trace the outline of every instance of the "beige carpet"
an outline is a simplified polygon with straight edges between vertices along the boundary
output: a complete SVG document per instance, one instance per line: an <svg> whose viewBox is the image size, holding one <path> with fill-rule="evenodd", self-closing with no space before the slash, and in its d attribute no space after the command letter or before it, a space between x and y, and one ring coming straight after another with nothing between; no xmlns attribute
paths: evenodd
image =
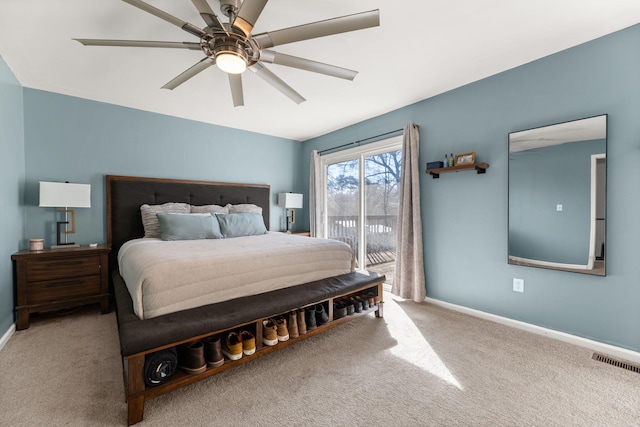
<svg viewBox="0 0 640 427"><path fill-rule="evenodd" d="M375 319L372 314L280 351L146 403L144 421L138 426L412 426L450 425L470 426L640 426L640 374L591 360L592 351L430 305L394 300L386 294L385 319ZM126 411L114 313L102 316L96 307L89 307L61 316L44 315L34 320L30 329L16 333L0 353L0 426L126 426Z"/></svg>

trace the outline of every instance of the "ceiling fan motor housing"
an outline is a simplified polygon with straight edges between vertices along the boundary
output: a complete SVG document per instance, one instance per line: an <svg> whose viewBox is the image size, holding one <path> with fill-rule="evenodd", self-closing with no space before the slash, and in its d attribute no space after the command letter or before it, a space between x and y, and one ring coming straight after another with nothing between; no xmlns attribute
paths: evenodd
<svg viewBox="0 0 640 427"><path fill-rule="evenodd" d="M254 50L250 43L239 37L234 37L234 33L229 36L217 34L213 37L204 38L201 42L201 47L204 53L209 57L215 60L219 55L228 54L241 58L248 66L254 65L257 60L254 56Z"/></svg>
<svg viewBox="0 0 640 427"><path fill-rule="evenodd" d="M248 56L244 46L239 42L235 41L230 38L226 39L221 39L214 44L213 52L214 58L222 54L229 54L237 56L241 58L246 62L248 62Z"/></svg>

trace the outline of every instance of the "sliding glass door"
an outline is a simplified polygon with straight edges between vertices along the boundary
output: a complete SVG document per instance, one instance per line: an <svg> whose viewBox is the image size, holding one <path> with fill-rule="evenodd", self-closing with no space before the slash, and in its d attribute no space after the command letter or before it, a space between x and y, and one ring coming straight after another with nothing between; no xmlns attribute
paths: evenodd
<svg viewBox="0 0 640 427"><path fill-rule="evenodd" d="M325 196L323 201L325 214L324 223L327 238L343 241L351 246L356 254L357 268L377 271L386 275L389 283L393 275L393 268L395 260L400 173L402 162L401 137L392 139L337 153L323 156L323 161Z"/></svg>

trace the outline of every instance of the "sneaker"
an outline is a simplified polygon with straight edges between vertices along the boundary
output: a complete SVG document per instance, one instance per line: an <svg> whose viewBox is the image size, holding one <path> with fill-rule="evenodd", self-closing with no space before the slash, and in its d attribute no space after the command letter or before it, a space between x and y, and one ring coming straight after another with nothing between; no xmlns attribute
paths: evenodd
<svg viewBox="0 0 640 427"><path fill-rule="evenodd" d="M255 353L256 347L255 338L253 334L249 331L244 330L240 332L240 339L242 343L242 350L244 355L250 355Z"/></svg>
<svg viewBox="0 0 640 427"><path fill-rule="evenodd" d="M203 372L206 370L207 366L204 355L204 347L203 343L198 341L199 342L189 343L180 347L179 358L179 367L189 374L198 374Z"/></svg>
<svg viewBox="0 0 640 427"><path fill-rule="evenodd" d="M227 336L225 341L222 343L221 350L224 355L231 360L238 360L242 357L243 351L242 343L238 334L234 332L230 332Z"/></svg>
<svg viewBox="0 0 640 427"><path fill-rule="evenodd" d="M221 366L224 362L224 357L221 351L221 341L219 336L213 336L205 339L204 344L204 354L206 362L208 367L216 367Z"/></svg>
<svg viewBox="0 0 640 427"><path fill-rule="evenodd" d="M307 330L310 331L316 329L317 325L316 324L316 311L315 306L310 306L305 309L305 318Z"/></svg>
<svg viewBox="0 0 640 427"><path fill-rule="evenodd" d="M275 319L277 327L277 337L278 341L283 342L288 340L289 339L289 335L287 327L287 322L285 318L283 317L279 317Z"/></svg>
<svg viewBox="0 0 640 427"><path fill-rule="evenodd" d="M296 312L294 311L289 313L288 320L288 328L289 336L292 338L298 338L299 336L299 331L297 323L297 319Z"/></svg>
<svg viewBox="0 0 640 427"><path fill-rule="evenodd" d="M305 319L305 311L304 309L296 310L296 314L298 327L299 334L302 335L307 333L307 329Z"/></svg>
<svg viewBox="0 0 640 427"><path fill-rule="evenodd" d="M315 309L316 325L319 326L323 325L327 323L329 319L328 315L325 310L323 304L317 304Z"/></svg>
<svg viewBox="0 0 640 427"><path fill-rule="evenodd" d="M277 330L276 322L271 319L263 320L263 344L270 346L274 346L278 343Z"/></svg>

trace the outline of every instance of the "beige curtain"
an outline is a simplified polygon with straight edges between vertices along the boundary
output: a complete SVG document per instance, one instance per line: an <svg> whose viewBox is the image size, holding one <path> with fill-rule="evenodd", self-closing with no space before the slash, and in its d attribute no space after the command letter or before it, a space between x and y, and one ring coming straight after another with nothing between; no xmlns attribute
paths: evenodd
<svg viewBox="0 0 640 427"><path fill-rule="evenodd" d="M312 237L324 237L324 228L322 224L323 217L322 212L322 190L320 187L321 183L321 179L320 175L321 171L321 163L320 156L317 150L313 150L311 153L310 166L310 189L309 193L310 217L310 233Z"/></svg>
<svg viewBox="0 0 640 427"><path fill-rule="evenodd" d="M400 201L398 219L397 249L392 294L419 302L424 300L426 295L422 238L422 228L420 208L419 163L419 127L410 122L404 126L403 141L403 163L401 172L400 193Z"/></svg>

